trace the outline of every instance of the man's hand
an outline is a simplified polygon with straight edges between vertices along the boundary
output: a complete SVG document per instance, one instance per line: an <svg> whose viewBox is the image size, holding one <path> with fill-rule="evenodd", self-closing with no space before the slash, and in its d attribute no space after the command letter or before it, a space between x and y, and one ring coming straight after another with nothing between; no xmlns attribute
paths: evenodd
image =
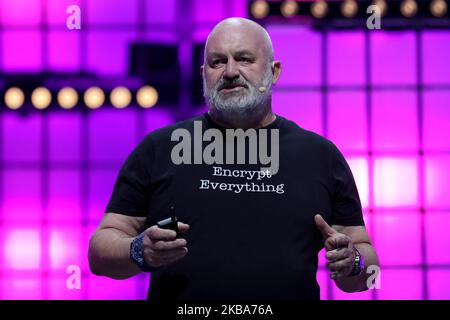
<svg viewBox="0 0 450 320"><path fill-rule="evenodd" d="M352 271L354 266L355 254L354 246L350 237L331 228L321 216L318 213L315 217L315 222L317 227L322 234L324 239L324 245L326 249L327 267L331 272L331 278L333 279L348 276Z"/></svg>
<svg viewBox="0 0 450 320"><path fill-rule="evenodd" d="M144 231L143 250L143 255L146 262L149 266L158 267L170 264L184 257L188 252L186 240L181 238L176 239L176 232L172 230L159 228L157 225L151 227ZM178 223L178 230L182 233L188 231L189 225L179 222Z"/></svg>

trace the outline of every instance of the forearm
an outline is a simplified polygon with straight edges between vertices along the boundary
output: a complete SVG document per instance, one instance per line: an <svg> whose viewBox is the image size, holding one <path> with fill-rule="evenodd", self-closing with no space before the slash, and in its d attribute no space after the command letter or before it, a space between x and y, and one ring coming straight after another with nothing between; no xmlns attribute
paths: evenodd
<svg viewBox="0 0 450 320"><path fill-rule="evenodd" d="M367 280L373 273L367 273L367 267L375 265L379 267L379 263L378 258L374 249L372 245L368 243L359 243L354 245L358 250L364 257L364 271L360 275L356 276L339 278L335 279L336 285L342 290L346 292L353 292L364 291L368 289L367 284Z"/></svg>
<svg viewBox="0 0 450 320"><path fill-rule="evenodd" d="M89 263L91 272L97 275L105 276L116 279L125 279L133 276L141 272L139 268L132 262L129 255L130 251L130 245L134 238L116 229L109 228L97 231L91 239L89 246Z"/></svg>

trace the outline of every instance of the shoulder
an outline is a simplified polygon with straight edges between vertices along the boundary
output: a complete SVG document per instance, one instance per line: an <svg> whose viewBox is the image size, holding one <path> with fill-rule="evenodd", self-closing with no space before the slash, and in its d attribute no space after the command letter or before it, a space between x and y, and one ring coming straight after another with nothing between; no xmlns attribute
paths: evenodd
<svg viewBox="0 0 450 320"><path fill-rule="evenodd" d="M204 116L201 115L184 120L155 130L147 134L146 138L151 138L149 139L157 140L163 138L169 137L172 135L173 131L179 129L183 129L192 130L194 121L204 121Z"/></svg>
<svg viewBox="0 0 450 320"><path fill-rule="evenodd" d="M301 127L295 122L285 118L283 118L283 128L286 130L287 136L293 137L295 141L300 143L304 147L308 149L333 155L340 154L340 152L336 145L330 140L323 136L319 134L312 131L307 130Z"/></svg>
<svg viewBox="0 0 450 320"><path fill-rule="evenodd" d="M173 132L178 129L185 129L189 131L193 130L193 123L196 121L204 121L204 117L202 115L194 117L181 121L177 122L173 124L166 126L160 128L148 133L141 141L139 145L141 147L148 148L152 147L156 144L162 143L166 144L171 138Z"/></svg>

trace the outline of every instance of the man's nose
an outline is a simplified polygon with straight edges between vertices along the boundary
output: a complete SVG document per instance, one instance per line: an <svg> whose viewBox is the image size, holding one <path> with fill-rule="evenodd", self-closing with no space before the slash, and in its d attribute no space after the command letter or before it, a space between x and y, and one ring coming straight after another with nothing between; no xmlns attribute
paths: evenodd
<svg viewBox="0 0 450 320"><path fill-rule="evenodd" d="M239 77L240 74L239 69L239 65L234 61L230 59L229 59L226 65L223 78L232 79Z"/></svg>

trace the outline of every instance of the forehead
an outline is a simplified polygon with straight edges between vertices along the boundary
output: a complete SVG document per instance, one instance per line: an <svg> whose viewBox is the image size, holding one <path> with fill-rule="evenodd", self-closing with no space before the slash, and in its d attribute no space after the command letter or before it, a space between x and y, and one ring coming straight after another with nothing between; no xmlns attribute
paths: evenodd
<svg viewBox="0 0 450 320"><path fill-rule="evenodd" d="M208 55L214 53L222 53L226 54L246 51L258 55L264 55L264 38L260 33L250 28L241 28L233 26L227 26L215 31L209 38L206 47L205 53Z"/></svg>

